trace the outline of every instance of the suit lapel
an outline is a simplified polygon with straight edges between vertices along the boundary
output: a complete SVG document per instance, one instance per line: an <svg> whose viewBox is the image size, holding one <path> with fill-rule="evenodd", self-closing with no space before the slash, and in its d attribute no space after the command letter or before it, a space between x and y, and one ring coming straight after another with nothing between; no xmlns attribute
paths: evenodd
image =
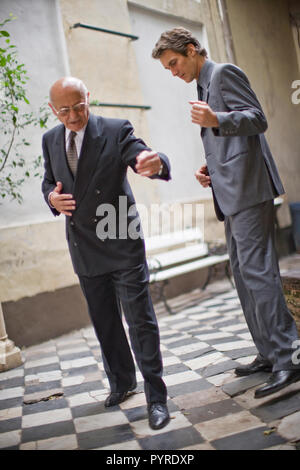
<svg viewBox="0 0 300 470"><path fill-rule="evenodd" d="M74 198L76 201L76 207L78 207L85 194L94 175L96 167L99 163L100 155L105 143L106 139L102 134L102 129L98 128L96 116L90 115L83 141L74 184Z"/></svg>
<svg viewBox="0 0 300 470"><path fill-rule="evenodd" d="M216 64L212 61L208 60L206 60L200 72L200 75L198 79L198 85L202 87L203 93L202 97L203 101L208 102L209 94L209 89L212 75Z"/></svg>

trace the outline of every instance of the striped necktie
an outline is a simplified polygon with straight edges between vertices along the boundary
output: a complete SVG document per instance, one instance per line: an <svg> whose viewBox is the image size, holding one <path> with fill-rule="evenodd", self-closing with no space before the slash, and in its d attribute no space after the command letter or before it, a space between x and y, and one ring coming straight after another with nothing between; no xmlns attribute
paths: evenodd
<svg viewBox="0 0 300 470"><path fill-rule="evenodd" d="M74 177L75 177L77 169L78 161L78 156L75 142L76 132L72 131L70 133L69 139L69 143L67 151L67 158L70 169Z"/></svg>

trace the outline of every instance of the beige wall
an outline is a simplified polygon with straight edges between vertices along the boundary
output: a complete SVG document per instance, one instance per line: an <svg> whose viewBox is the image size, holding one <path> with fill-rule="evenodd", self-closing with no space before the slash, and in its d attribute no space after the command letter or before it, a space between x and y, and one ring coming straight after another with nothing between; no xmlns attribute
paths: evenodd
<svg viewBox="0 0 300 470"><path fill-rule="evenodd" d="M227 4L237 63L246 72L267 116L269 127L266 135L286 190L286 201L291 202L300 201L300 125L300 105L293 104L291 100L292 90L291 86L293 81L300 78L294 39L289 21L289 2L285 0L227 0Z"/></svg>
<svg viewBox="0 0 300 470"><path fill-rule="evenodd" d="M205 27L211 53L212 59L216 61L227 61L227 56L224 41L222 25L219 10L218 0L171 0L167 1L163 0L128 0L128 5L137 5L150 10L154 10L161 13L167 14L174 17L174 26L180 24L180 19L198 23L202 23Z"/></svg>
<svg viewBox="0 0 300 470"><path fill-rule="evenodd" d="M128 39L80 28L69 30L76 21L125 32L132 33L127 4L138 5L171 15L177 24L181 18L205 24L212 59L218 61L228 61L223 32L218 0L137 0L128 2L123 0L57 0L65 35L67 56L71 74L84 79L91 93L91 98L106 102L134 104L145 104L138 76L136 59L132 42ZM269 121L268 139L286 188L289 201L299 200L300 175L299 136L300 105L293 105L291 101L291 82L299 78L295 47L288 19L287 4L286 0L227 0L228 11L237 62L246 72L263 105ZM78 279L74 275L65 240L63 218L51 222L23 224L17 223L0 229L0 302L11 301L76 284ZM134 125L136 134L142 137L151 145L147 123L147 111L110 108L94 108L93 112L108 116L129 119ZM137 201L147 204L159 201L157 182L141 178L130 171L130 178ZM224 239L223 224L216 221L211 200L206 200L205 205L205 239Z"/></svg>
<svg viewBox="0 0 300 470"><path fill-rule="evenodd" d="M65 237L65 226L64 221L61 217L61 221L56 221L45 223L28 224L4 228L0 229L0 302L15 300L19 300L20 298L33 296L41 292L52 291L75 284L77 280L72 267Z"/></svg>
<svg viewBox="0 0 300 470"><path fill-rule="evenodd" d="M71 74L83 80L86 84L91 94L91 100L96 100L107 103L114 103L144 105L143 98L138 80L138 74L132 41L127 38L81 28L69 28L74 24L78 22L130 34L131 29L126 1L122 0L90 0L86 3L79 0L60 0L61 10L65 34ZM141 136L150 146L145 110L117 108L102 108L92 107L91 111L95 114L100 114L106 117L129 119L134 126L136 135ZM129 178L133 185L137 199L144 203L149 204L151 200L158 201L156 190L157 183L138 177L129 169Z"/></svg>

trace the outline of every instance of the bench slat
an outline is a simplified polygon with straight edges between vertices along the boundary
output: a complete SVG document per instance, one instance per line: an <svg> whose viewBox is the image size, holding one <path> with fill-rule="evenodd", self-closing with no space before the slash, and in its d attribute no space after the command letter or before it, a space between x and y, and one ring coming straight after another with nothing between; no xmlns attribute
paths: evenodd
<svg viewBox="0 0 300 470"><path fill-rule="evenodd" d="M200 269L212 266L229 260L229 254L225 254L223 255L215 255L206 257L202 259L185 264L168 269L157 272L150 275L150 283L162 281L168 279Z"/></svg>
<svg viewBox="0 0 300 470"><path fill-rule="evenodd" d="M145 238L145 246L147 255L148 255L181 247L189 243L199 243L203 242L203 236L202 232L198 229L187 229L183 231L178 231L171 233Z"/></svg>
<svg viewBox="0 0 300 470"><path fill-rule="evenodd" d="M206 243L201 243L199 244L192 245L162 253L157 254L152 256L148 258L149 269L164 269L201 258L202 258L208 254L208 248Z"/></svg>

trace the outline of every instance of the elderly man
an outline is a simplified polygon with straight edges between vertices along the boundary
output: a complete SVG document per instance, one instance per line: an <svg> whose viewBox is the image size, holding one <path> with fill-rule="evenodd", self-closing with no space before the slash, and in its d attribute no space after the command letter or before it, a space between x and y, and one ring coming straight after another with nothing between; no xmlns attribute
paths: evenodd
<svg viewBox="0 0 300 470"><path fill-rule="evenodd" d="M207 59L207 53L190 31L183 28L176 28L163 33L156 44L152 54L153 58L159 59L164 68L171 71L172 75L190 83L196 80L199 100L191 102L191 121L201 127L201 135L205 150L206 164L197 171L196 178L205 187L212 186L216 213L219 220L224 220L227 243L233 273L237 289L246 320L259 354L252 364L236 368L236 374L240 376L247 375L260 371L273 371L265 385L256 390L255 397L260 398L276 392L300 379L299 365L293 363L293 349L298 338L295 322L287 308L282 290L277 258L274 246L274 208L273 199L284 192L276 167L264 135L267 128L266 118L244 72L233 64L218 64Z"/></svg>
<svg viewBox="0 0 300 470"><path fill-rule="evenodd" d="M145 255L144 240L139 236L130 236L130 223L140 225L138 214L133 210L135 202L127 177L128 165L140 175L165 180L170 180L170 169L168 159L165 155L151 151L142 140L134 136L131 124L127 120L105 118L93 115L89 111L89 92L81 80L71 77L65 77L54 83L50 91L50 107L61 124L43 135L43 148L45 171L42 187L45 199L55 216L66 214L66 235L74 269L77 274L88 305L89 311L101 348L105 370L109 380L111 391L105 402L106 408L121 403L136 386L135 366L122 322L121 304L128 324L130 338L136 361L143 376L150 425L154 430L164 427L169 421L166 387L162 379L162 360L160 351L158 326L149 292L149 277ZM104 216L108 208L113 209L119 220L105 232L102 228L106 225ZM118 204L122 197L122 205Z"/></svg>

